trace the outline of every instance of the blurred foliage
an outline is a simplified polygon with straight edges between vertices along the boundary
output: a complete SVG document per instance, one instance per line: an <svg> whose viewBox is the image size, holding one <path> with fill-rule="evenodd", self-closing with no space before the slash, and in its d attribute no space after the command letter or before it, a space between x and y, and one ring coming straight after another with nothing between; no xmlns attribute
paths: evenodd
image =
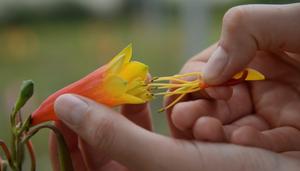
<svg viewBox="0 0 300 171"><path fill-rule="evenodd" d="M300 1L297 0L239 0L241 1L237 1L237 3L244 4L280 4L295 3Z"/></svg>
<svg viewBox="0 0 300 171"><path fill-rule="evenodd" d="M26 16L1 25L0 30L0 76L1 80L0 89L0 108L1 114L0 135L4 140L9 140L9 135L5 130L9 130L8 114L17 95L16 93L22 80L29 79L35 80L36 88L34 96L24 110L22 114L27 115L37 107L46 97L60 88L70 83L79 79L108 61L118 52L130 43L133 43L134 52L133 59L141 61L149 65L153 75L170 74L176 73L179 69L180 64L176 63L175 57L180 53L180 31L176 21L167 21L164 29L156 28L151 28L138 17L136 18L117 18L112 20L83 17L69 19L65 18L59 19L51 17L44 21L37 18L34 20L27 20ZM39 162L38 166L39 170L49 170L50 164L48 159L47 142L48 132L44 131L34 137L34 142L36 148ZM157 130L162 133L167 134L167 129L164 118L164 114L155 112L161 107L161 100L153 102L154 116ZM166 70L166 63L168 66Z"/></svg>
<svg viewBox="0 0 300 171"><path fill-rule="evenodd" d="M180 13L177 5L171 4L162 6L160 17L162 21L159 26L148 21L140 7L142 5L135 1L130 1L130 3L126 4L119 13L112 16L97 17L90 14L85 10L79 6L75 6L67 3L56 9L50 13L38 13L20 10L16 13L5 20L0 22L0 54L0 118L1 122L0 127L0 137L9 141L8 128L8 114L16 99L19 86L22 80L30 79L34 80L36 89L33 98L23 111L23 115L27 115L32 111L49 95L64 86L82 77L108 61L112 57L129 43L133 43L134 54L133 59L138 60L149 65L151 74L154 76L169 75L177 73L183 64L179 63L182 52L182 44L184 36L182 30L180 19ZM222 17L226 10L235 5L251 3L284 3L288 0L273 1L263 0L240 0L233 3L213 7L212 14L211 33L211 37L207 42L212 43L218 39ZM50 163L46 146L49 132L45 131L34 137L34 142L38 156L38 170L50 170ZM168 134L167 124L164 114L155 112L161 107L162 98L152 102L153 117L156 131L163 134Z"/></svg>

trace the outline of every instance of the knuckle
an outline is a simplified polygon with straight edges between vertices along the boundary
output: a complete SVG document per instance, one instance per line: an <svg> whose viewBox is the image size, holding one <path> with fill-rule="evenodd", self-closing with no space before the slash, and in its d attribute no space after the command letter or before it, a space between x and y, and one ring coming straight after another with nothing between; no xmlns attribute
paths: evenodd
<svg viewBox="0 0 300 171"><path fill-rule="evenodd" d="M241 5L243 6L237 6L229 9L225 14L223 18L223 25L227 31L231 33L235 33L237 31L242 27L245 20L246 20L247 10L248 7L245 5Z"/></svg>

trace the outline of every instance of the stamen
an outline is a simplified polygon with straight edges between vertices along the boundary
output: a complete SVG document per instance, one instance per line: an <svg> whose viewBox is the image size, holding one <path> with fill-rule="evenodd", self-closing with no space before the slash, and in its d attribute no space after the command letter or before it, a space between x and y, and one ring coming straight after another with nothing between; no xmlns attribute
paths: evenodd
<svg viewBox="0 0 300 171"><path fill-rule="evenodd" d="M138 78L136 79L135 79L129 82L128 82L127 86L128 85L126 92L127 93L136 97L143 99L151 99L152 97L152 93L149 92L149 86L144 82L146 81L144 81L139 78Z"/></svg>
<svg viewBox="0 0 300 171"><path fill-rule="evenodd" d="M153 82L159 78L160 77L154 77L149 81L152 82Z"/></svg>
<svg viewBox="0 0 300 171"><path fill-rule="evenodd" d="M192 72L194 73L189 73L178 75L162 77L155 77L155 79L152 79L150 84L148 84L149 88L152 90L171 89L171 91L161 92L154 93L154 96L162 95L165 97L169 97L175 95L179 95L176 99L167 106L164 108L160 109L160 113L161 112L173 106L187 94L190 93L201 90L202 88L203 81L201 79L201 75L203 75L199 72ZM191 77L189 76L194 76L196 77L193 81L183 80L184 77ZM164 83L165 81L174 82L176 83Z"/></svg>
<svg viewBox="0 0 300 171"><path fill-rule="evenodd" d="M176 88L181 87L184 85L182 84L176 84L162 83L150 83L149 85L150 87L154 87L159 89L172 88Z"/></svg>
<svg viewBox="0 0 300 171"><path fill-rule="evenodd" d="M163 112L173 106L183 98L186 94L182 94L175 99L175 100L165 107L160 109L159 112Z"/></svg>
<svg viewBox="0 0 300 171"><path fill-rule="evenodd" d="M191 76L200 76L203 74L200 72L193 72L189 73L177 75L171 76L174 78L179 78Z"/></svg>
<svg viewBox="0 0 300 171"><path fill-rule="evenodd" d="M174 81L180 83L189 83L189 81L184 80L176 78L170 77L162 77L158 78L154 81Z"/></svg>
<svg viewBox="0 0 300 171"><path fill-rule="evenodd" d="M178 89L174 91L164 92L158 93L154 93L154 95L163 95L167 97L178 94L184 94L191 93L202 89L199 87L197 88L190 88L187 90L180 90ZM186 87L181 87L184 88L186 89Z"/></svg>
<svg viewBox="0 0 300 171"><path fill-rule="evenodd" d="M237 74L231 79L225 83L218 85L207 85L202 79L202 73L200 72L195 72L178 75L162 77L156 77L152 79L150 84L147 85L150 90L154 90L169 89L170 91L154 93L154 96L161 95L165 97L167 97L175 95L179 95L176 99L167 106L159 111L161 112L173 106L174 105L186 95L186 94L198 91L209 87L222 86L230 86L238 84L246 80L247 77L249 73L254 72L257 76L253 78L249 80L255 80L256 77L260 80L264 79L264 76L257 71L249 69L246 69L241 72ZM182 79L190 76L197 77L193 80L189 81L187 80ZM169 83L164 83L165 81L169 81Z"/></svg>

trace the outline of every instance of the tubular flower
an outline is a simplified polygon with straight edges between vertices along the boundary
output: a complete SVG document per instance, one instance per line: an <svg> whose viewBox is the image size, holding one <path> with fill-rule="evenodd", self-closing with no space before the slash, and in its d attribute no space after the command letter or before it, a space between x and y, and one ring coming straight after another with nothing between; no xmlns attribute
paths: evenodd
<svg viewBox="0 0 300 171"><path fill-rule="evenodd" d="M132 47L133 46L129 45L118 54L107 64L101 67L95 71L89 74L85 77L79 80L56 92L50 96L40 105L38 109L33 112L31 116L31 124L36 125L43 122L51 120L57 120L57 118L54 109L54 102L56 98L63 94L70 93L76 94L90 98L98 102L106 105L111 107L123 104L137 104L144 103L148 101L152 98L152 94L148 90L147 84L146 83L148 71L148 66L142 63L135 61L131 61L132 51Z"/></svg>
<svg viewBox="0 0 300 171"><path fill-rule="evenodd" d="M177 95L177 98L167 106L159 110L163 111L173 106L174 105L183 98L186 94L202 90L209 87L224 86L229 86L238 84L245 81L254 81L263 80L265 79L264 75L259 72L255 70L250 68L246 68L246 69L240 72L235 75L228 81L220 85L208 85L203 81L201 72L197 72L189 73L178 75L164 77L160 77L154 78L150 84L148 85L152 90L156 89L157 90L164 90L163 92L154 93L154 95L162 95L166 97ZM186 79L184 79L188 77L193 77L193 79L189 81ZM171 91L165 91L164 89L168 89ZM165 82L168 81L167 83Z"/></svg>

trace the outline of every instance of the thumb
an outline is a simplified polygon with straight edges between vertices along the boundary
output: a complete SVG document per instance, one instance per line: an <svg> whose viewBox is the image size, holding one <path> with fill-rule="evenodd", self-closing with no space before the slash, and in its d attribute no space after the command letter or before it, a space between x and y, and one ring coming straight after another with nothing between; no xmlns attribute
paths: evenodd
<svg viewBox="0 0 300 171"><path fill-rule="evenodd" d="M185 152L182 148L178 148L178 144L175 143L168 138L151 132L136 125L115 111L103 105L94 102L86 98L75 95L67 94L59 97L55 103L55 109L57 116L86 142L90 146L96 151L100 151L105 155L111 158L134 170L158 170L161 165L170 166L175 165L167 161L175 157L179 159L182 158L177 155Z"/></svg>
<svg viewBox="0 0 300 171"><path fill-rule="evenodd" d="M124 117L113 110L102 105L96 103L86 98L75 95L67 94L59 97L55 103L55 110L59 118L84 140L87 144L93 148L95 152L98 151L104 152L100 155L105 155L111 159L117 161L126 166L131 170L155 171L166 170L178 171L187 170L213 170L217 171L221 170L225 171L252 170L273 170L278 162L287 164L288 163L294 166L296 162L294 160L290 162L286 159L278 156L277 154L257 149L232 145L220 144L213 144L190 141L179 140L173 139L152 133L142 128L131 122ZM232 163L236 163L234 166Z"/></svg>
<svg viewBox="0 0 300 171"><path fill-rule="evenodd" d="M257 50L274 51L282 50L295 53L296 52L300 52L300 46L299 42L300 36L300 22L294 22L299 20L300 14L299 12L300 8L300 4L280 5L250 5L238 6L230 9L225 15L223 19L222 31L218 47L215 50L204 69L204 78L207 83L212 84L219 84L231 78L236 73L246 67L255 55Z"/></svg>

